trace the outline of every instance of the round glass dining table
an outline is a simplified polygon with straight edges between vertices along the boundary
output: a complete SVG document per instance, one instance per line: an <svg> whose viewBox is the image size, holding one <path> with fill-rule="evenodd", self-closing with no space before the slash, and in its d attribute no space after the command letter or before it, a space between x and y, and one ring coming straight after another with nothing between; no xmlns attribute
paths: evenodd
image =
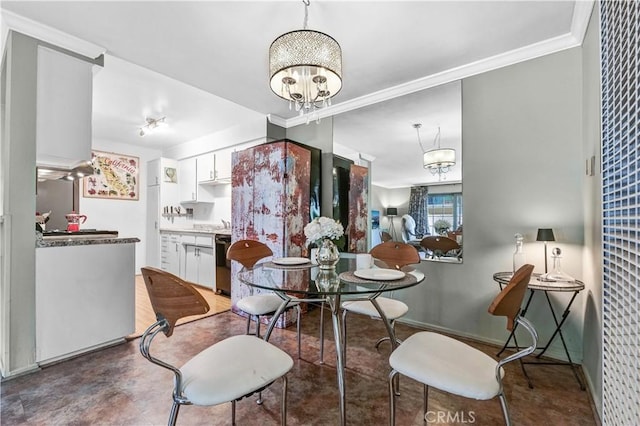
<svg viewBox="0 0 640 426"><path fill-rule="evenodd" d="M278 319L290 303L301 302L324 302L330 307L336 348L337 375L340 398L340 425L346 424L346 411L344 369L343 334L341 302L345 300L369 300L377 310L388 332L394 350L397 345L394 330L375 298L383 293L415 286L423 281L425 277L420 271L409 269L401 271L382 269L356 270L356 258L341 258L333 270L322 270L316 265L305 263L297 265L277 264L277 260L262 262L249 269L242 269L239 274L240 281L252 287L272 291L282 299L282 303L272 318L263 339L268 340Z"/></svg>

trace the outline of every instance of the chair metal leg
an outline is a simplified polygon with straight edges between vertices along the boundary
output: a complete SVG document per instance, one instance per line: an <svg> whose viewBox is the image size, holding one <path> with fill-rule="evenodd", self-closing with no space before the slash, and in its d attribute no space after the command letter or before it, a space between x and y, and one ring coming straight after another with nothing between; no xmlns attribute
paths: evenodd
<svg viewBox="0 0 640 426"><path fill-rule="evenodd" d="M169 426L175 426L177 418L179 411L180 405L179 403L174 401L174 402L171 409L170 416L168 423Z"/></svg>
<svg viewBox="0 0 640 426"><path fill-rule="evenodd" d="M425 384L423 384L423 423L426 423L427 419L428 405L428 400L429 386Z"/></svg>
<svg viewBox="0 0 640 426"><path fill-rule="evenodd" d="M299 304L296 306L297 312L297 320L296 325L297 333L298 355L298 359L301 359L301 308Z"/></svg>
<svg viewBox="0 0 640 426"><path fill-rule="evenodd" d="M282 387L282 392L281 413L281 424L282 426L286 426L286 422L287 400L287 387L288 381L286 375L282 377L283 384Z"/></svg>
<svg viewBox="0 0 640 426"><path fill-rule="evenodd" d="M256 317L256 337L259 338L260 338L260 323L261 325L260 317L258 314Z"/></svg>
<svg viewBox="0 0 640 426"><path fill-rule="evenodd" d="M394 384L395 382L395 378L399 372L392 370L389 375L389 402L390 422L390 426L395 426L395 401L396 393Z"/></svg>
<svg viewBox="0 0 640 426"><path fill-rule="evenodd" d="M250 333L250 327L252 316L251 314L248 314L247 319L246 332L245 334L249 335Z"/></svg>
<svg viewBox="0 0 640 426"><path fill-rule="evenodd" d="M506 426L511 426L511 421L508 407L506 399L506 398L503 391L498 395L500 400L500 401Z"/></svg>
<svg viewBox="0 0 640 426"><path fill-rule="evenodd" d="M321 303L320 307L321 311L320 318L320 364L324 364L324 358L323 360L324 354L324 303Z"/></svg>
<svg viewBox="0 0 640 426"><path fill-rule="evenodd" d="M235 426L236 424L236 401L234 400L235 401L231 401L232 415L232 425Z"/></svg>

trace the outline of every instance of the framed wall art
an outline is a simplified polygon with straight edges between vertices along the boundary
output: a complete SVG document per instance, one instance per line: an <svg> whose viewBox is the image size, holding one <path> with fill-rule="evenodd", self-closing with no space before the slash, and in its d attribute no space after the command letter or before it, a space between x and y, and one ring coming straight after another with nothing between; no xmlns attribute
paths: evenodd
<svg viewBox="0 0 640 426"><path fill-rule="evenodd" d="M97 151L92 151L92 161L95 174L83 178L83 197L88 198L101 198L127 200L139 200L139 186L138 182L139 168L139 158L137 157L120 154Z"/></svg>

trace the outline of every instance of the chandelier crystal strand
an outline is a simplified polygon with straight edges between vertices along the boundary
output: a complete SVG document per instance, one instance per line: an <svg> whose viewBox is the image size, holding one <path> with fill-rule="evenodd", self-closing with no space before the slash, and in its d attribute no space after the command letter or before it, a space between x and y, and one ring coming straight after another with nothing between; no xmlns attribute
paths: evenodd
<svg viewBox="0 0 640 426"><path fill-rule="evenodd" d="M302 115L312 113L331 104L331 97L335 96L342 88L342 55L340 46L335 39L324 33L307 29L309 0L303 0L305 7L305 16L302 30L294 31L283 34L274 40L269 50L270 74L270 87L275 94L289 102L291 110L294 104L297 111Z"/></svg>

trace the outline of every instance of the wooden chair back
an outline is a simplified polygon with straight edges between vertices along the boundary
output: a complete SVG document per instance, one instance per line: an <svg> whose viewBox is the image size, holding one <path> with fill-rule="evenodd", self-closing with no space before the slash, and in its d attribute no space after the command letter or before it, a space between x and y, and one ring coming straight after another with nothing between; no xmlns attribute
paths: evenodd
<svg viewBox="0 0 640 426"><path fill-rule="evenodd" d="M236 261L242 264L246 268L251 268L260 260L266 257L272 256L273 254L272 250L267 246L260 242L252 240L239 240L230 246L227 252L227 259Z"/></svg>
<svg viewBox="0 0 640 426"><path fill-rule="evenodd" d="M511 279L506 287L498 294L489 307L488 312L497 316L507 316L507 330L512 331L514 326L515 320L520 310L524 296L526 292L534 267L532 264L526 264L519 268Z"/></svg>
<svg viewBox="0 0 640 426"><path fill-rule="evenodd" d="M183 317L194 315L199 315L207 313L210 308L207 302L201 294L188 282L168 272L152 267L143 267L141 270L152 307L158 320L163 317L167 320L169 327L163 331L167 337L171 336L177 320Z"/></svg>
<svg viewBox="0 0 640 426"><path fill-rule="evenodd" d="M381 238L382 242L387 242L392 240L392 236L387 232L386 231L382 231L381 234Z"/></svg>
<svg viewBox="0 0 640 426"><path fill-rule="evenodd" d="M460 249L460 245L454 240L450 238L443 236L426 236L421 240L420 245L424 248L433 252L439 251L444 254L451 250L456 250Z"/></svg>
<svg viewBox="0 0 640 426"><path fill-rule="evenodd" d="M372 248L370 252L373 258L382 261L389 269L398 269L398 270L407 265L420 263L420 257L416 248L408 244L399 242L389 241L380 244Z"/></svg>

